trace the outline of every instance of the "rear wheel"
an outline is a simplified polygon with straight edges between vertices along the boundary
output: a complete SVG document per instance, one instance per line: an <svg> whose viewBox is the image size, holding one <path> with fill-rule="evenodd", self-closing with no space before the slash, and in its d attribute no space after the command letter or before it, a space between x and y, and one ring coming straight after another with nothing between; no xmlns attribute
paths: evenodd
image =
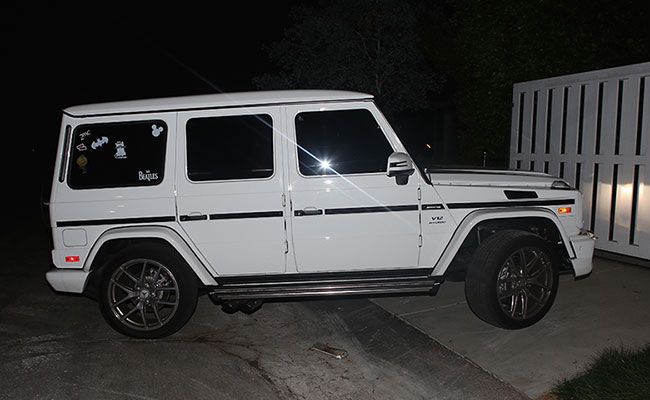
<svg viewBox="0 0 650 400"><path fill-rule="evenodd" d="M471 309L479 318L493 325L508 329L518 329L532 325L541 319L549 310L555 298L558 287L558 268L559 262L557 253L547 241L531 233L519 231L502 231L494 234L482 243L477 250L469 267L465 283L466 298Z"/></svg>
<svg viewBox="0 0 650 400"><path fill-rule="evenodd" d="M128 336L139 338L160 338L173 334L187 322L195 310L198 293L196 278L184 260L174 251L168 247L144 244L130 247L117 254L103 270L100 289L99 302L103 317L114 329Z"/></svg>

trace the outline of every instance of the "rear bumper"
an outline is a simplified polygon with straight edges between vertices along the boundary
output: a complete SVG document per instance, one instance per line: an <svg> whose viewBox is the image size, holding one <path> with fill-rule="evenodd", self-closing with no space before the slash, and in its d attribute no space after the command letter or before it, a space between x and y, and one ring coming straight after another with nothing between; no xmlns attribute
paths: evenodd
<svg viewBox="0 0 650 400"><path fill-rule="evenodd" d="M586 231L582 231L579 235L569 237L576 256L571 262L573 267L575 277L578 278L590 274L592 270L592 261L594 250L596 237L590 232Z"/></svg>
<svg viewBox="0 0 650 400"><path fill-rule="evenodd" d="M89 272L81 270L59 269L52 269L46 273L46 279L53 289L60 292L77 293L83 293L89 273Z"/></svg>

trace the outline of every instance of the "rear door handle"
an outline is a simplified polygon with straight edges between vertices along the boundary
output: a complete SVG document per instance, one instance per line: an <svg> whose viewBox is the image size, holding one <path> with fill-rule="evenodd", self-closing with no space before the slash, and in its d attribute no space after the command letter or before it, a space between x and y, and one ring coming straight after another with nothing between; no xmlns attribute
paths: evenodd
<svg viewBox="0 0 650 400"><path fill-rule="evenodd" d="M180 215L179 219L180 219L181 222L188 221L194 221L207 220L208 218L207 214L202 214L197 212L193 212L186 215Z"/></svg>
<svg viewBox="0 0 650 400"><path fill-rule="evenodd" d="M301 210L296 210L294 213L295 216L309 216L320 215L324 214L322 209L318 209L314 207L307 207Z"/></svg>

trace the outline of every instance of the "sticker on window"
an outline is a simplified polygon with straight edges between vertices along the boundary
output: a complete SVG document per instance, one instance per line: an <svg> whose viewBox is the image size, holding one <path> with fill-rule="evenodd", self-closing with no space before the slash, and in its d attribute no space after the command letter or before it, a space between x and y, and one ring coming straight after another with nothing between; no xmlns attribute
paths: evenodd
<svg viewBox="0 0 650 400"><path fill-rule="evenodd" d="M163 127L161 126L159 127L155 124L153 124L152 127L152 136L155 137L159 137L160 135L163 131Z"/></svg>
<svg viewBox="0 0 650 400"><path fill-rule="evenodd" d="M85 138L91 135L90 129L85 131L79 134L79 139L82 141L84 141Z"/></svg>
<svg viewBox="0 0 650 400"><path fill-rule="evenodd" d="M88 160L86 156L85 155L81 155L76 159L76 163L82 170L82 174L86 174L87 172L86 165L87 167L88 161Z"/></svg>
<svg viewBox="0 0 650 400"><path fill-rule="evenodd" d="M103 137L99 138L92 142L91 147L94 150L101 147L105 144L107 144L109 140L108 139L106 136L101 136Z"/></svg>
<svg viewBox="0 0 650 400"><path fill-rule="evenodd" d="M125 145L123 141L117 141L115 142L116 152L114 156L115 159L126 159L127 157L125 146Z"/></svg>
<svg viewBox="0 0 650 400"><path fill-rule="evenodd" d="M148 181L157 180L159 176L157 172L152 172L149 170L145 170L144 172L142 171L138 171L138 177L140 181Z"/></svg>

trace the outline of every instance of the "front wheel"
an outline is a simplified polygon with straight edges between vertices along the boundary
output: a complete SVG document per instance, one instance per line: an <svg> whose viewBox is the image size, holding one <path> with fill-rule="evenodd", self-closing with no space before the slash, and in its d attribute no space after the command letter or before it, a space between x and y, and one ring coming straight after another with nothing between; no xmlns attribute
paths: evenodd
<svg viewBox="0 0 650 400"><path fill-rule="evenodd" d="M477 250L468 269L465 284L466 298L471 310L482 320L495 326L510 329L519 329L532 325L541 319L549 310L555 298L558 287L558 255L547 241L531 233L520 231L500 231L487 238Z"/></svg>
<svg viewBox="0 0 650 400"><path fill-rule="evenodd" d="M198 292L196 278L183 259L174 250L161 246L145 244L130 247L117 254L102 271L99 301L103 317L114 329L128 336L139 338L161 338L172 334L181 328L190 318L196 307Z"/></svg>

